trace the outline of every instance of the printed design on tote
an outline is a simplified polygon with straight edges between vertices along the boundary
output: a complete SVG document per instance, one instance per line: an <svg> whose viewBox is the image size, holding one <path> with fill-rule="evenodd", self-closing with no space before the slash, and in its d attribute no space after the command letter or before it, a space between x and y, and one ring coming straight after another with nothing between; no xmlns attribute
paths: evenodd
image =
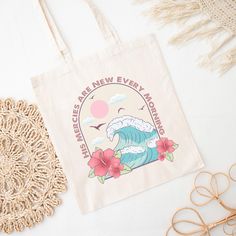
<svg viewBox="0 0 236 236"><path fill-rule="evenodd" d="M111 178L116 178L129 173L133 170L156 161L162 161L167 160L173 163L174 159L174 151L179 147L175 142L165 136L165 132L155 105L151 96L141 85L131 80L121 77L109 77L94 82L84 90L78 98L78 102L74 106L72 119L74 132L77 140L80 144L81 152L89 168L88 175L89 178L97 178L102 183Z"/></svg>

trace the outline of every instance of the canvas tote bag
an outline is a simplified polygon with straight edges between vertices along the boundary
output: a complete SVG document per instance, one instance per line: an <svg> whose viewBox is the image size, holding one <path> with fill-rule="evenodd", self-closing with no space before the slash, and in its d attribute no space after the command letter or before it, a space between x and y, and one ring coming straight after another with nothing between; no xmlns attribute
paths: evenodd
<svg viewBox="0 0 236 236"><path fill-rule="evenodd" d="M33 87L42 113L51 138L69 181L74 190L80 209L84 213L97 209L109 204L158 185L203 167L203 163L201 159L175 93L168 71L160 51L157 40L154 35L131 42L121 42L117 34L92 1L86 0L93 13L106 40L113 40L113 45L95 55L78 60L73 59L69 49L64 42L43 0L39 2L56 45L64 61L63 65L53 70L32 78Z"/></svg>

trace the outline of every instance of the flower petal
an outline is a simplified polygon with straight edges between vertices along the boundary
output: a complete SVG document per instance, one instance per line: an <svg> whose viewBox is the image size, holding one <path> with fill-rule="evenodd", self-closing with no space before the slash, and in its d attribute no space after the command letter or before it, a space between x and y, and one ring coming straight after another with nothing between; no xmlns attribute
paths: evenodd
<svg viewBox="0 0 236 236"><path fill-rule="evenodd" d="M119 167L114 167L116 168L111 168L109 172L109 173L112 177L117 178L120 176L120 171Z"/></svg>
<svg viewBox="0 0 236 236"><path fill-rule="evenodd" d="M98 165L94 168L94 172L95 176L105 176L107 174L108 170L108 168L106 166L102 165Z"/></svg>
<svg viewBox="0 0 236 236"><path fill-rule="evenodd" d="M114 167L119 167L120 165L120 159L118 158L113 157L111 160L111 165Z"/></svg>
<svg viewBox="0 0 236 236"><path fill-rule="evenodd" d="M99 159L102 157L103 157L103 151L100 149L98 149L98 150L92 153L92 157Z"/></svg>
<svg viewBox="0 0 236 236"><path fill-rule="evenodd" d="M163 146L164 142L163 144L163 138L161 139L156 142L157 146Z"/></svg>
<svg viewBox="0 0 236 236"><path fill-rule="evenodd" d="M173 146L169 146L171 147L168 147L167 151L170 153L173 153L175 150Z"/></svg>
<svg viewBox="0 0 236 236"><path fill-rule="evenodd" d="M168 140L167 138L166 142L168 146L173 146L174 144L175 143L171 140Z"/></svg>
<svg viewBox="0 0 236 236"><path fill-rule="evenodd" d="M157 149L159 153L163 153L167 151L166 150L165 147L161 146L158 146Z"/></svg>
<svg viewBox="0 0 236 236"><path fill-rule="evenodd" d="M106 156L102 156L104 157L101 159L103 165L107 166L107 168L109 168L111 164L111 158Z"/></svg>
<svg viewBox="0 0 236 236"><path fill-rule="evenodd" d="M104 156L105 157L109 157L109 158L113 157L115 153L114 150L110 149L107 149L103 152Z"/></svg>
<svg viewBox="0 0 236 236"><path fill-rule="evenodd" d="M93 157L89 160L88 164L91 168L95 168L96 166L100 164L101 161L97 158Z"/></svg>
<svg viewBox="0 0 236 236"><path fill-rule="evenodd" d="M156 142L157 146L157 149L159 153L163 153L166 152L166 148L165 145L166 147L165 142L166 138L162 138Z"/></svg>
<svg viewBox="0 0 236 236"><path fill-rule="evenodd" d="M160 157L159 155L158 160L163 161L165 160L166 156L165 154L160 154Z"/></svg>
<svg viewBox="0 0 236 236"><path fill-rule="evenodd" d="M120 177L120 173L121 172L117 171L113 173L113 177L116 178Z"/></svg>
<svg viewBox="0 0 236 236"><path fill-rule="evenodd" d="M124 170L124 165L120 165L119 167L120 171Z"/></svg>

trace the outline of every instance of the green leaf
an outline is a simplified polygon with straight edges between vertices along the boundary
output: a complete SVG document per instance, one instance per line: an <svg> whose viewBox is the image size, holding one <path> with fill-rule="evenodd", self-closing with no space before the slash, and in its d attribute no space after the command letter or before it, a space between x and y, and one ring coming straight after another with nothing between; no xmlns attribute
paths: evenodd
<svg viewBox="0 0 236 236"><path fill-rule="evenodd" d="M99 176L97 177L100 183L103 184L104 184L105 180L105 176Z"/></svg>
<svg viewBox="0 0 236 236"><path fill-rule="evenodd" d="M100 150L102 149L98 147L95 147L95 151Z"/></svg>
<svg viewBox="0 0 236 236"><path fill-rule="evenodd" d="M89 173L88 177L91 178L95 177L94 170L95 169L91 169Z"/></svg>
<svg viewBox="0 0 236 236"><path fill-rule="evenodd" d="M125 165L124 164L124 168L121 172L121 175L123 175L128 173L132 171L132 170L129 166Z"/></svg>
<svg viewBox="0 0 236 236"><path fill-rule="evenodd" d="M173 153L166 153L166 159L171 162L175 161L174 160L174 158Z"/></svg>
<svg viewBox="0 0 236 236"><path fill-rule="evenodd" d="M180 146L179 145L175 143L173 146L175 150L176 149Z"/></svg>
<svg viewBox="0 0 236 236"><path fill-rule="evenodd" d="M115 157L120 159L121 157L121 151L117 151L115 154Z"/></svg>

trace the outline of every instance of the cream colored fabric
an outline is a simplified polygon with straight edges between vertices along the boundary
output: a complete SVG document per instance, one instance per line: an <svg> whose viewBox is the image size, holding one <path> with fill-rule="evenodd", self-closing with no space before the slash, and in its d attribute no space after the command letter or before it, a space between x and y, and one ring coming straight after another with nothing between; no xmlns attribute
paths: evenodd
<svg viewBox="0 0 236 236"><path fill-rule="evenodd" d="M115 39L113 45L95 55L84 59L67 61L64 65L51 71L32 78L33 87L51 138L69 180L74 190L80 209L84 213L100 208L106 205L143 191L203 167L203 163L193 139L177 98L155 36L151 35L144 38L125 43ZM111 31L110 35L115 35L111 25L107 25L101 13L93 3L92 7L97 19L103 19L103 27Z"/></svg>
<svg viewBox="0 0 236 236"><path fill-rule="evenodd" d="M236 33L236 1L234 0L223 0L225 1L219 0L199 0L199 2L201 6L203 11L207 13L211 18L218 22L219 22L220 25L224 27L235 35Z"/></svg>
<svg viewBox="0 0 236 236"><path fill-rule="evenodd" d="M66 190L66 179L63 173L53 147L50 141L41 116L36 106L22 101L14 101L10 98L5 100L0 100L0 210L0 230L6 233L10 233L14 231L21 231L26 227L31 227L42 221L45 216L52 215L55 207L60 204L60 200L58 194Z"/></svg>
<svg viewBox="0 0 236 236"><path fill-rule="evenodd" d="M149 13L152 18L163 24L176 23L180 23L178 26L182 29L169 41L173 44L183 44L191 40L208 40L212 48L208 54L200 58L200 65L209 69L217 71L221 74L228 71L236 65L236 1L234 0L159 0L155 1ZM147 2L151 0L137 0L137 2Z"/></svg>

